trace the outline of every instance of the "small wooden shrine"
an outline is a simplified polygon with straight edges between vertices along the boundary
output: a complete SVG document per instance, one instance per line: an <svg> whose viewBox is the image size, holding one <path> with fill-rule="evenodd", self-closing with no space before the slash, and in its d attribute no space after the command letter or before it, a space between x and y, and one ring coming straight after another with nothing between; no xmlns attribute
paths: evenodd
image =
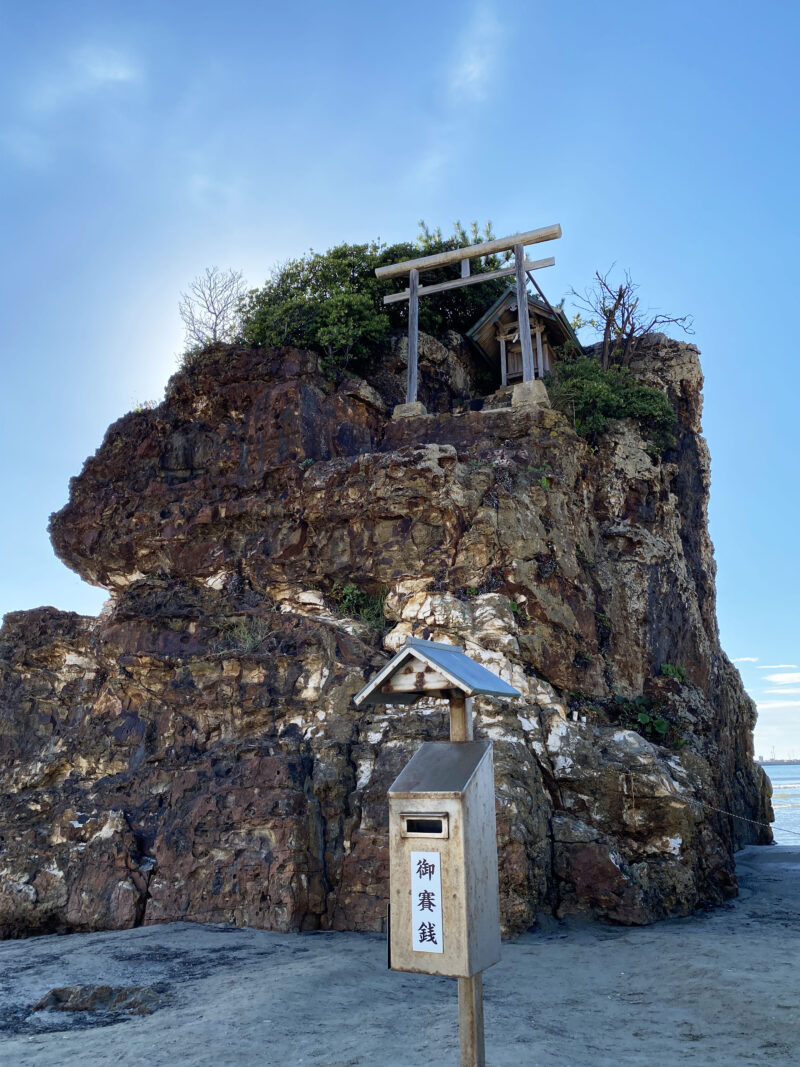
<svg viewBox="0 0 800 1067"><path fill-rule="evenodd" d="M469 338L495 370L499 368L502 386L523 380L523 347L516 287L510 287L465 334ZM528 293L527 298L529 326L533 356L533 379L542 378L551 368L555 359L554 350L569 341L580 347L576 336L561 307L554 307L542 297Z"/></svg>

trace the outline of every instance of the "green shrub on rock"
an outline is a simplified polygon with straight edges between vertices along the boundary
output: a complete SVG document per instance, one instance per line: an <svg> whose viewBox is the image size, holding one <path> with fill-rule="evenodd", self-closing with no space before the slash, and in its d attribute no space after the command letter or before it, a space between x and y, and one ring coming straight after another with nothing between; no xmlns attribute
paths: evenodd
<svg viewBox="0 0 800 1067"><path fill-rule="evenodd" d="M382 589L375 593L371 593L358 587L354 582L348 582L343 585L338 582L334 582L329 594L338 611L347 616L358 619L374 629L382 629L385 625L384 604L389 590Z"/></svg>
<svg viewBox="0 0 800 1067"><path fill-rule="evenodd" d="M684 668L679 665L676 666L668 663L661 663L660 672L662 676L673 678L682 684L686 681L686 674Z"/></svg>
<svg viewBox="0 0 800 1067"><path fill-rule="evenodd" d="M401 290L403 279L380 281L375 277L375 267L458 248L493 237L488 223L482 233L474 222L470 233L456 222L454 235L445 239L439 230L430 231L423 223L417 242L385 246L378 242L338 245L323 253L312 252L282 264L261 289L251 290L240 303L242 340L261 345L302 347L322 350L328 372L334 376L344 371L363 369L379 344L394 331L407 327L407 302L383 305L383 296ZM506 288L506 280L495 280L482 285L426 296L419 304L419 329L436 337L451 329L464 332ZM471 261L472 274L497 269L501 264L497 255ZM453 267L426 271L423 284L430 285L453 277Z"/></svg>
<svg viewBox="0 0 800 1067"><path fill-rule="evenodd" d="M604 370L599 360L585 355L570 362L559 361L546 379L551 405L570 418L578 434L594 442L605 432L614 420L629 418L637 420L643 433L661 450L674 444L673 432L676 422L676 414L665 394L657 389L639 384L626 367L613 366Z"/></svg>

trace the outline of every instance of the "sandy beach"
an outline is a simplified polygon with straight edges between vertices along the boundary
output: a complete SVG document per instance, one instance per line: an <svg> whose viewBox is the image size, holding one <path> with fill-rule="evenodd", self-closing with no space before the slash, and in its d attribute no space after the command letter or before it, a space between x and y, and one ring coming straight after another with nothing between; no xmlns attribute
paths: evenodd
<svg viewBox="0 0 800 1067"><path fill-rule="evenodd" d="M457 1065L456 981L387 971L382 936L323 933L291 936L249 929L179 924L89 935L51 936L0 944L0 1063L9 1065L325 1065L325 1067ZM639 929L550 920L504 948L502 962L485 974L487 1062L491 1065L796 1064L800 1058L800 847L750 847L737 855L740 896L723 908ZM123 994L122 1008L104 1010L102 990L93 997L100 1005L85 1011L31 1010L52 989L66 986L140 987L138 993ZM142 1003L150 1014L130 1014L123 1005Z"/></svg>

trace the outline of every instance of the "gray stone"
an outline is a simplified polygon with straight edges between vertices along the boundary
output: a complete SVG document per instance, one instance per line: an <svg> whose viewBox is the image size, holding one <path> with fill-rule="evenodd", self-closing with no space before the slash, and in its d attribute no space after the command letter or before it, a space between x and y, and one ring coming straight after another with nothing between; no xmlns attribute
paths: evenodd
<svg viewBox="0 0 800 1067"><path fill-rule="evenodd" d="M399 419L407 419L427 416L427 412L425 406L419 401L401 404L394 406L392 418L396 420Z"/></svg>
<svg viewBox="0 0 800 1067"><path fill-rule="evenodd" d="M123 986L93 985L78 985L53 988L32 1007L32 1013L45 1010L71 1012L107 1012L131 1014L150 1014L158 1005L160 998L159 993L151 986Z"/></svg>
<svg viewBox="0 0 800 1067"><path fill-rule="evenodd" d="M515 384L512 396L512 407L550 407L550 402L544 382L540 379Z"/></svg>

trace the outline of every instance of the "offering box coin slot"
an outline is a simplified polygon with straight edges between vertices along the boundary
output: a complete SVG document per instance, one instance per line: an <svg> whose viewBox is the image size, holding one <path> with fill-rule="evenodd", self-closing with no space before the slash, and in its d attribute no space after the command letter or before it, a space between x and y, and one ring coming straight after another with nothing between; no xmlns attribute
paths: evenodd
<svg viewBox="0 0 800 1067"><path fill-rule="evenodd" d="M414 813L401 813L401 836L405 838L410 837L419 837L439 839L449 839L449 818L448 813L412 812Z"/></svg>

